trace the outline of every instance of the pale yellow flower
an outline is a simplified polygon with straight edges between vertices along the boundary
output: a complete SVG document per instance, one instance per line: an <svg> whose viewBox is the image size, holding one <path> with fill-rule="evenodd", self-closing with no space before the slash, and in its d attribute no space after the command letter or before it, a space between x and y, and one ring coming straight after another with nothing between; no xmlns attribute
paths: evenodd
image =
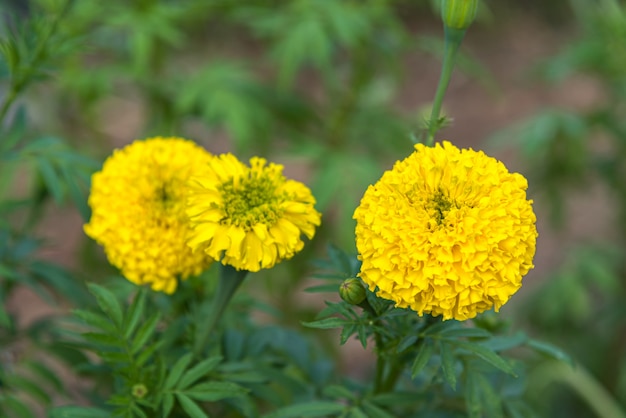
<svg viewBox="0 0 626 418"><path fill-rule="evenodd" d="M118 268L127 279L138 285L149 284L154 290L173 293L177 286L177 280L198 274L210 265L211 259L200 253L193 253L186 243L190 231L185 209L186 186L191 174L209 161L212 155L191 141L178 138L164 138L158 137L135 142L113 153L104 163L102 170L93 175L89 204L92 210L90 222L84 226L85 233L102 245L110 263Z"/></svg>
<svg viewBox="0 0 626 418"><path fill-rule="evenodd" d="M188 244L194 249L239 270L257 271L261 269L270 268L282 260L289 259L304 247L303 235L311 239L320 223L321 216L314 208L315 201L309 189L303 183L286 179L282 174L283 166L271 163L266 166L266 160L256 157L252 158L248 167L231 154L225 154L211 159L205 171L194 177L190 183L187 214L190 218L193 230Z"/></svg>
<svg viewBox="0 0 626 418"><path fill-rule="evenodd" d="M353 216L357 221L356 242L362 264L360 276L380 297L394 301L398 307L409 307L420 315L427 313L449 319L465 320L493 307L497 311L521 286L523 276L532 268L537 234L532 202L526 198L527 181L522 175L508 172L502 163L484 154L470 149L460 150L447 141L430 148L418 143L415 152L386 172L376 184L369 186Z"/></svg>

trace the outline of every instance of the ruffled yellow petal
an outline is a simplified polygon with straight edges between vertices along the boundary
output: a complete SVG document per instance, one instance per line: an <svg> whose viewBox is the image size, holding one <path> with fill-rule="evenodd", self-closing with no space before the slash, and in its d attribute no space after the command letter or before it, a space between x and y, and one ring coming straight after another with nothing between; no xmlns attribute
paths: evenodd
<svg viewBox="0 0 626 418"><path fill-rule="evenodd" d="M135 142L113 153L104 163L102 170L93 175L89 204L92 210L90 222L84 226L85 233L102 245L111 264L117 267L128 280L139 285L148 284L155 290L173 294L177 285L177 280L198 274L209 266L211 259L200 252L195 253L186 245L190 232L185 206L187 184L192 173L206 167L211 158L210 154L192 142L178 138L164 138L159 137ZM202 212L203 216L217 218L208 208ZM205 228L200 234L203 238L212 233Z"/></svg>
<svg viewBox="0 0 626 418"><path fill-rule="evenodd" d="M421 315L427 313L449 319L466 320L487 309L499 309L521 285L522 278L532 267L537 235L531 201L526 198L527 180L519 174L508 172L502 163L480 152L458 149L447 141L430 148L418 144L414 153L385 173L377 183L369 187L354 215L357 222L356 242L362 264L360 276L381 297L392 300L400 307L409 307Z"/></svg>

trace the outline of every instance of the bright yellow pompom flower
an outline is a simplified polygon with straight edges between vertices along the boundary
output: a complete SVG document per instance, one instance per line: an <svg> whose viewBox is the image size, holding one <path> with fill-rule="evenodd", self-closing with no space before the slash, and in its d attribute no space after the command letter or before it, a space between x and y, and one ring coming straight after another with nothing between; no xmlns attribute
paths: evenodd
<svg viewBox="0 0 626 418"><path fill-rule="evenodd" d="M310 191L303 183L286 179L282 174L283 166L271 163L267 165L266 160L257 157L251 158L249 168L230 153L212 158L204 172L192 178L190 184L187 214L190 218L193 230L189 244L194 249L239 270L257 271L266 268L270 268L282 260L290 258L304 247L303 235L311 239L320 223L321 216L314 208L315 200Z"/></svg>
<svg viewBox="0 0 626 418"><path fill-rule="evenodd" d="M186 243L190 230L185 209L186 187L191 174L208 163L212 155L193 142L179 138L165 138L157 137L135 142L113 153L104 163L102 170L93 175L89 204L92 210L90 222L84 226L85 233L102 245L111 264L119 268L127 279L139 285L148 284L155 290L171 293L177 288L177 280L198 274L208 267L212 260L201 253L193 253Z"/></svg>
<svg viewBox="0 0 626 418"><path fill-rule="evenodd" d="M526 197L527 181L522 175L508 172L502 163L480 152L469 149L461 150L448 142L431 147L418 144L414 153L385 173L377 183L367 189L354 215L357 222L356 242L362 264L360 276L380 297L394 301L398 307L412 309L420 315L427 313L449 319L465 320L493 307L497 310L520 288L523 276L532 268L537 234L531 200Z"/></svg>

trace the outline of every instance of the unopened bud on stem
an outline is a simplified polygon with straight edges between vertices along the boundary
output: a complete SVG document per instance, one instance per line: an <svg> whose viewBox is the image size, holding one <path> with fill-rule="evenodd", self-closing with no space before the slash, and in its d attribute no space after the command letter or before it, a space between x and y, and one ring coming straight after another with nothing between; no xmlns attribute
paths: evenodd
<svg viewBox="0 0 626 418"><path fill-rule="evenodd" d="M442 0L441 11L442 18L445 26L452 29L465 30L469 27L476 17L478 5L478 0Z"/></svg>
<svg viewBox="0 0 626 418"><path fill-rule="evenodd" d="M359 305L365 300L366 296L366 291L363 285L359 279L355 278L351 278L346 280L340 285L339 292L340 296L343 300L352 305Z"/></svg>

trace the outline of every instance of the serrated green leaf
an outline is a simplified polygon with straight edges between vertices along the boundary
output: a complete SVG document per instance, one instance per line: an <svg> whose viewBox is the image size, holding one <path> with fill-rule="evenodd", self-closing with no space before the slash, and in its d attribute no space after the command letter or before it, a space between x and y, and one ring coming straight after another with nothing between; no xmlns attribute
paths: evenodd
<svg viewBox="0 0 626 418"><path fill-rule="evenodd" d="M497 352L504 351L520 346L526 343L528 339L527 335L520 331L512 335L500 336L495 336L485 341L481 341L481 345L482 345L493 351Z"/></svg>
<svg viewBox="0 0 626 418"><path fill-rule="evenodd" d="M367 336L365 324L361 323L360 322L357 326L357 332L358 338L363 348L366 349L367 347Z"/></svg>
<svg viewBox="0 0 626 418"><path fill-rule="evenodd" d="M164 383L163 388L166 390L171 389L176 386L182 375L192 359L192 353L188 353L180 358L175 364L170 371Z"/></svg>
<svg viewBox="0 0 626 418"><path fill-rule="evenodd" d="M169 415L174 405L174 395L169 393L167 393L163 395L162 406L162 416L163 418L167 418Z"/></svg>
<svg viewBox="0 0 626 418"><path fill-rule="evenodd" d="M129 363L130 361L128 354L126 352L118 351L113 352L103 352L99 353L100 357L108 363L116 364L119 363Z"/></svg>
<svg viewBox="0 0 626 418"><path fill-rule="evenodd" d="M516 376L514 371L510 364L497 354L488 348L479 344L468 342L458 341L454 341L454 344L458 347L468 351L474 354L478 357L497 368L512 376Z"/></svg>
<svg viewBox="0 0 626 418"><path fill-rule="evenodd" d="M444 341L440 341L441 368L443 373L444 379L450 386L454 391L456 388L456 377L455 360L453 352L453 347L448 343Z"/></svg>
<svg viewBox="0 0 626 418"><path fill-rule="evenodd" d="M348 412L347 418L369 418L367 414L357 407L352 407ZM344 418L345 415L340 416Z"/></svg>
<svg viewBox="0 0 626 418"><path fill-rule="evenodd" d="M99 285L92 283L87 284L89 290L96 298L98 304L103 311L113 322L117 327L121 329L123 316L122 315L122 310L119 302L113 293L107 289Z"/></svg>
<svg viewBox="0 0 626 418"><path fill-rule="evenodd" d="M111 413L107 411L101 409L88 407L70 406L64 406L60 407L57 407L51 410L48 415L48 418L111 418Z"/></svg>
<svg viewBox="0 0 626 418"><path fill-rule="evenodd" d="M51 193L57 204L61 204L64 196L64 191L59 177L53 165L48 161L47 157L42 156L36 159L36 162L39 173L48 191Z"/></svg>
<svg viewBox="0 0 626 418"><path fill-rule="evenodd" d="M491 337L491 333L486 330L481 328L469 327L463 327L459 328L450 328L444 329L438 334L447 339L458 338L470 338L468 337L486 338Z"/></svg>
<svg viewBox="0 0 626 418"><path fill-rule="evenodd" d="M37 400L42 404L47 405L51 403L51 396L42 389L41 385L37 384L30 379L24 376L16 375L9 375L4 377L4 382L3 383L17 391L21 391L28 394L32 397Z"/></svg>
<svg viewBox="0 0 626 418"><path fill-rule="evenodd" d="M414 379L422 370L428 362L432 356L434 347L430 340L424 340L419 348L415 359L411 367L411 378Z"/></svg>
<svg viewBox="0 0 626 418"><path fill-rule="evenodd" d="M85 340L92 343L97 345L101 345L109 347L122 348L124 344L116 337L108 334L92 332L88 332L82 334Z"/></svg>
<svg viewBox="0 0 626 418"><path fill-rule="evenodd" d="M322 417L333 414L337 414L346 411L346 406L337 403L324 401L313 401L284 407L283 407L269 414L264 415L263 418L309 418Z"/></svg>
<svg viewBox="0 0 626 418"><path fill-rule="evenodd" d="M131 352L135 354L144 349L147 342L153 335L156 328L161 318L160 312L156 312L153 316L146 321L139 329L136 334L131 344Z"/></svg>
<svg viewBox="0 0 626 418"><path fill-rule="evenodd" d="M42 363L34 361L28 362L28 366L32 372L44 382L48 384L53 388L60 392L63 390L63 384L59 377L45 365Z"/></svg>
<svg viewBox="0 0 626 418"><path fill-rule="evenodd" d="M207 402L214 402L222 399L240 397L247 393L247 389L243 388L243 387L231 382L213 381L209 382L206 382L196 385L191 388L184 390L185 395L197 400Z"/></svg>
<svg viewBox="0 0 626 418"><path fill-rule="evenodd" d="M88 325L101 331L108 334L115 334L117 330L116 329L114 324L106 317L100 314L94 312L78 309L71 311L74 315L82 320Z"/></svg>
<svg viewBox="0 0 626 418"><path fill-rule="evenodd" d="M199 363L193 367L188 370L183 376L176 388L182 389L186 389L190 385L194 383L199 379L203 377L208 373L216 368L216 367L222 360L222 356L215 356L207 359Z"/></svg>
<svg viewBox="0 0 626 418"><path fill-rule="evenodd" d="M417 341L419 337L416 335L407 335L399 342L396 348L396 353L401 353L405 351L408 348L414 345Z"/></svg>
<svg viewBox="0 0 626 418"><path fill-rule="evenodd" d="M367 413L368 418L396 418L396 416L380 408L368 401L364 400L361 404L362 409Z"/></svg>
<svg viewBox="0 0 626 418"><path fill-rule="evenodd" d="M327 318L315 321L309 322L301 322L303 326L310 327L310 328L327 329L340 328L351 323L352 322L341 318L331 317L332 318Z"/></svg>
<svg viewBox="0 0 626 418"><path fill-rule="evenodd" d="M136 366L141 366L148 361L155 351L157 351L160 347L164 345L165 341L161 340L153 343L140 352L135 361Z"/></svg>
<svg viewBox="0 0 626 418"><path fill-rule="evenodd" d="M146 296L146 292L140 289L135 297L134 301L130 306L127 314L125 315L122 329L123 333L125 339L129 340L131 335L135 330L140 320L143 316Z"/></svg>
<svg viewBox="0 0 626 418"><path fill-rule="evenodd" d="M476 382L480 389L483 401L485 411L485 415L491 418L503 418L504 416L501 398L499 394L494 389L491 384L484 375L478 374L476 377Z"/></svg>
<svg viewBox="0 0 626 418"><path fill-rule="evenodd" d="M566 353L562 350L554 345L546 342L531 339L527 341L527 346L538 352L554 359L565 362L574 367L574 362L572 358Z"/></svg>
<svg viewBox="0 0 626 418"><path fill-rule="evenodd" d="M208 418L208 415L192 400L188 397L180 393L176 393L176 397L184 411L187 413L190 418Z"/></svg>
<svg viewBox="0 0 626 418"><path fill-rule="evenodd" d="M356 332L357 326L356 324L352 323L350 323L345 326L342 330L340 336L340 345L344 345L352 335Z"/></svg>
<svg viewBox="0 0 626 418"><path fill-rule="evenodd" d="M326 396L333 399L346 399L355 400L356 398L355 394L350 390L343 386L339 385L331 385L324 387L322 393Z"/></svg>
<svg viewBox="0 0 626 418"><path fill-rule="evenodd" d="M432 336L437 335L445 330L448 330L461 328L461 324L455 320L449 320L447 321L443 321L435 323L431 325L424 330L424 335Z"/></svg>
<svg viewBox="0 0 626 418"><path fill-rule="evenodd" d="M393 392L377 394L370 398L372 402L378 404L376 405L387 406L412 405L416 405L417 402L421 400L426 400L428 395L421 393L412 392L404 391L395 391Z"/></svg>

